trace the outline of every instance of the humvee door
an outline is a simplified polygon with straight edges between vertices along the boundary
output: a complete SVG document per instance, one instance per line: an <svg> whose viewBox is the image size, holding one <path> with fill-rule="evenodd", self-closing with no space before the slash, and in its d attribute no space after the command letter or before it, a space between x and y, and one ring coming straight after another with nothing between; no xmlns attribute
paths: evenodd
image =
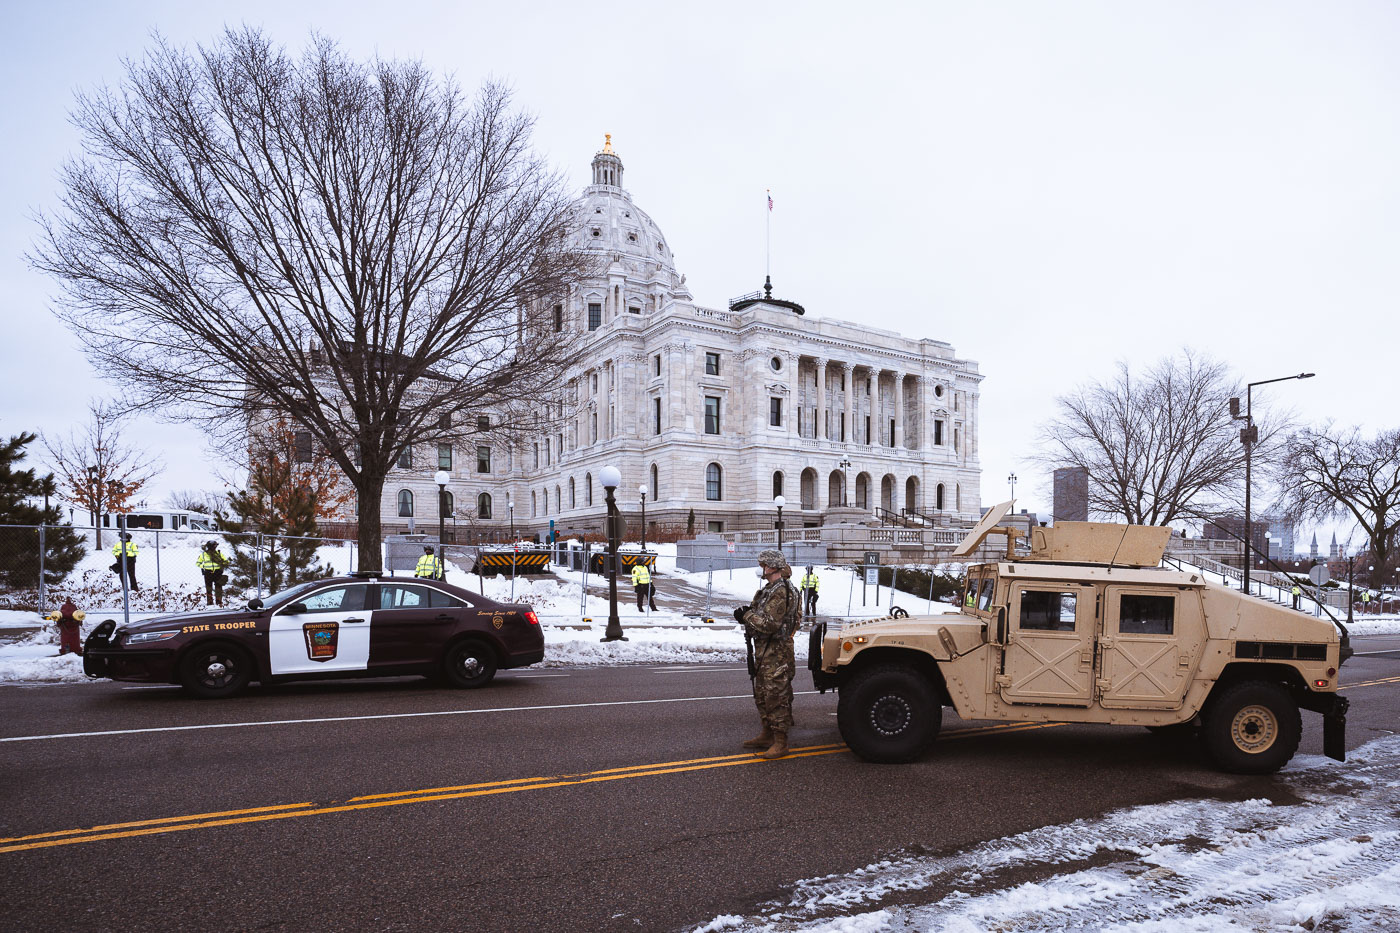
<svg viewBox="0 0 1400 933"><path fill-rule="evenodd" d="M1004 651L1003 671L996 679L1003 699L1010 703L1046 705L1089 706L1092 702L1094 683L1095 597L1093 587L1066 583L1015 583L1010 590L1007 642Z"/></svg>
<svg viewBox="0 0 1400 933"><path fill-rule="evenodd" d="M1187 691L1204 636L1199 593L1194 589L1166 590L1160 587L1122 585L1106 587L1104 630L1099 642L1101 654L1100 705L1107 708L1172 709L1180 706Z"/></svg>

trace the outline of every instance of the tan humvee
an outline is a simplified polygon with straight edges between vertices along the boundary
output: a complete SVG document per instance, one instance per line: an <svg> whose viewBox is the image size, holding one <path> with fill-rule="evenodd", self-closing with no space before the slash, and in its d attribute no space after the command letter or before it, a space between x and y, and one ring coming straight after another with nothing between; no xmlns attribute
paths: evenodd
<svg viewBox="0 0 1400 933"><path fill-rule="evenodd" d="M992 508L953 555L970 556L991 533L1007 534L1006 559L969 567L960 612L947 615L895 617L815 628L808 660L818 690L839 689L838 722L845 742L864 759L881 762L912 761L937 738L944 706L952 706L962 719L1132 724L1163 732L1198 731L1207 750L1221 769L1245 773L1272 773L1293 757L1301 736L1300 708L1323 713L1325 753L1342 761L1347 700L1338 696L1338 669L1351 652L1344 628L1207 581L1199 574L1160 567L1169 528L1070 521L1032 530L1029 554L1013 553L1019 531L996 527L1013 503Z"/></svg>

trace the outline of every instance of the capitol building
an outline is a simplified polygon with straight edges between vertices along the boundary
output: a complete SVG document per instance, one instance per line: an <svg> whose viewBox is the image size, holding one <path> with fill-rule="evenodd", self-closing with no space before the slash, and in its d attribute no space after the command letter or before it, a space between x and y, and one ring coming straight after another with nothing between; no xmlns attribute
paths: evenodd
<svg viewBox="0 0 1400 933"><path fill-rule="evenodd" d="M647 525L683 527L693 518L695 532L726 532L775 527L774 496L784 497L783 527L793 529L847 521L878 521L898 515L927 526L976 520L979 514L978 405L980 376L975 362L959 357L946 341L919 339L816 313L765 288L715 309L697 305L673 259L672 242L624 187L624 164L609 140L592 161L592 181L573 205L575 243L599 256L599 270L551 308L554 328L578 334L576 360L567 376L550 435L455 451L424 451L407 459L387 478L381 513L385 531L437 531L435 471L444 466L451 474L449 539L463 542L513 526L517 535L600 532L605 502L598 476L606 465L621 470L618 504L633 523L645 489ZM820 296L806 296L809 304L822 311Z"/></svg>

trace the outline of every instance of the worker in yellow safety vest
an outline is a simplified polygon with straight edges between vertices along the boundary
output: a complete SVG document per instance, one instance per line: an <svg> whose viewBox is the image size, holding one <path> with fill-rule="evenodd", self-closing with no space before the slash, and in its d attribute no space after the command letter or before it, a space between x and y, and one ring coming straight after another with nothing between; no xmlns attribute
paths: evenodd
<svg viewBox="0 0 1400 933"><path fill-rule="evenodd" d="M121 578L124 574L129 590L136 591L140 589L135 574L135 563L138 552L138 547L131 539L130 533L123 532L119 541L112 546L112 553L116 562L109 568Z"/></svg>
<svg viewBox="0 0 1400 933"><path fill-rule="evenodd" d="M654 587L649 568L639 559L634 565L632 571L632 582L636 595L638 612L644 611L644 600L648 603L652 612L657 610L654 598Z"/></svg>
<svg viewBox="0 0 1400 933"><path fill-rule="evenodd" d="M416 578L443 579L443 568L441 560L435 554L434 549L427 545L424 549L424 554L417 562L414 575Z"/></svg>
<svg viewBox="0 0 1400 933"><path fill-rule="evenodd" d="M801 578L799 586L803 597L803 615L815 615L819 588L819 579L815 573L813 566L809 565L805 568L805 575Z"/></svg>
<svg viewBox="0 0 1400 933"><path fill-rule="evenodd" d="M1300 598L1302 591L1299 585L1295 584L1291 589L1292 597L1292 607L1294 610L1298 610L1300 605Z"/></svg>

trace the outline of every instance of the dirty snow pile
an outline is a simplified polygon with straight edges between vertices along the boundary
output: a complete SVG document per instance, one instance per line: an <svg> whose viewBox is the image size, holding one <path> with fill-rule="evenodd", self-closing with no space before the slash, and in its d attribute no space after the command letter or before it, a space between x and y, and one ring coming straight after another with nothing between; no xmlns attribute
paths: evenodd
<svg viewBox="0 0 1400 933"><path fill-rule="evenodd" d="M851 873L800 881L787 899L767 904L754 916L723 915L694 932L728 931L880 933L902 931L1054 933L1077 930L1147 933L1316 930L1387 933L1400 929L1400 736L1388 736L1349 752L1346 764L1315 756L1297 757L1279 778L1298 802L1189 800L1133 808L994 840L953 855L892 857Z"/></svg>

